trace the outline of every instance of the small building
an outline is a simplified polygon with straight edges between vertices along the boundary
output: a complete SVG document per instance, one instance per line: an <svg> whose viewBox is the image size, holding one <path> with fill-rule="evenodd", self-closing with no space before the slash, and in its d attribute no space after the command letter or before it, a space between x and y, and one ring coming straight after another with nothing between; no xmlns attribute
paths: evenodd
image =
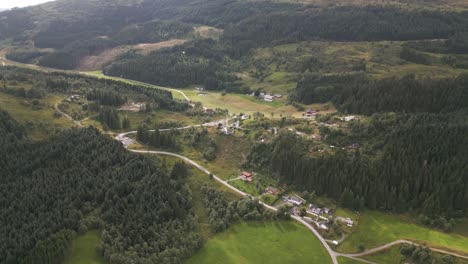
<svg viewBox="0 0 468 264"><path fill-rule="evenodd" d="M315 117L317 114L317 112L311 109L308 109L305 113L305 117L312 118L310 117Z"/></svg>
<svg viewBox="0 0 468 264"><path fill-rule="evenodd" d="M339 242L335 240L333 240L332 243L334 246L338 246Z"/></svg>
<svg viewBox="0 0 468 264"><path fill-rule="evenodd" d="M274 96L270 95L265 95L264 97L264 101L269 102L273 102L275 98Z"/></svg>
<svg viewBox="0 0 468 264"><path fill-rule="evenodd" d="M248 172L244 172L246 171L242 172L240 178L241 176L241 179L249 183L253 182L253 174Z"/></svg>
<svg viewBox="0 0 468 264"><path fill-rule="evenodd" d="M293 196L287 196L283 197L283 200L286 202L292 204L290 205L298 206L302 205L304 202L304 200L299 197L295 195L291 195Z"/></svg>
<svg viewBox="0 0 468 264"><path fill-rule="evenodd" d="M279 190L271 186L269 186L266 190L266 192L272 195L276 195L275 196L279 193Z"/></svg>
<svg viewBox="0 0 468 264"><path fill-rule="evenodd" d="M354 222L351 218L347 218L346 217L345 222L348 227L353 227L354 223Z"/></svg>
<svg viewBox="0 0 468 264"><path fill-rule="evenodd" d="M70 99L73 101L77 101L81 100L81 96L76 94L72 95L71 94Z"/></svg>
<svg viewBox="0 0 468 264"><path fill-rule="evenodd" d="M349 122L357 119L356 116L347 116L342 119L346 122Z"/></svg>
<svg viewBox="0 0 468 264"><path fill-rule="evenodd" d="M282 98L283 96L280 94L274 94L274 97L278 99Z"/></svg>
<svg viewBox="0 0 468 264"><path fill-rule="evenodd" d="M246 120L250 119L250 115L242 115L241 118L241 120Z"/></svg>

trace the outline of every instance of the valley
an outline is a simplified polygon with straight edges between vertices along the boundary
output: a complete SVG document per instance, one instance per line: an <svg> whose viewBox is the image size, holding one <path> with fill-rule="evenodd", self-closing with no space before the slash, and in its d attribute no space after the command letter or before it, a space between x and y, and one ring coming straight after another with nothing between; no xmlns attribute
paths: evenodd
<svg viewBox="0 0 468 264"><path fill-rule="evenodd" d="M374 1L270 0L133 0L129 1L57 0L45 4L0 12L0 213L0 264L93 263L99 264L150 263L381 263L448 264L468 262L468 169L468 33L468 6L459 0L378 0Z"/></svg>

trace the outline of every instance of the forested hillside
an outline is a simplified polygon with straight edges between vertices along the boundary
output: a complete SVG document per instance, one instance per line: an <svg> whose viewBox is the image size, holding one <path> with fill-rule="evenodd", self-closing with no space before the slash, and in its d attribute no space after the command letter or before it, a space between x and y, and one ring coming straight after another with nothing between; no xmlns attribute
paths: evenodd
<svg viewBox="0 0 468 264"><path fill-rule="evenodd" d="M449 217L459 217L468 214L468 150L467 146L468 120L465 112L448 114L388 114L374 115L367 125L356 123L351 129L351 133L344 137L339 144L344 146L360 141L363 145L361 149L351 151L338 149L334 154L313 154L314 143L290 133L282 133L270 144L259 144L254 147L248 158L248 164L257 168L266 168L282 182L293 185L300 189L317 192L318 195L326 195L342 202L343 206L362 211L364 207L402 212L411 211L431 216L442 215Z"/></svg>
<svg viewBox="0 0 468 264"><path fill-rule="evenodd" d="M401 77L395 77L378 80L373 80L360 75L323 76L308 73L303 76L292 96L292 100L296 99L306 104L333 101L339 110L343 112L363 114L370 115L374 113L387 112L429 112L434 113L458 111L464 109L468 109L468 75L461 75L455 78L439 79L432 78L422 79L417 79L413 76L409 75Z"/></svg>
<svg viewBox="0 0 468 264"><path fill-rule="evenodd" d="M192 210L190 192L185 183L184 175L175 174L162 167L160 163L126 151L119 143L101 134L94 128L66 131L44 142L32 144L27 138L23 129L5 113L0 111L0 139L2 147L0 151L0 217L2 224L0 228L0 263L60 263L67 251L69 244L76 233L84 232L89 229L102 229L102 241L97 250L111 263L179 263L201 246L201 239L194 231L196 223Z"/></svg>

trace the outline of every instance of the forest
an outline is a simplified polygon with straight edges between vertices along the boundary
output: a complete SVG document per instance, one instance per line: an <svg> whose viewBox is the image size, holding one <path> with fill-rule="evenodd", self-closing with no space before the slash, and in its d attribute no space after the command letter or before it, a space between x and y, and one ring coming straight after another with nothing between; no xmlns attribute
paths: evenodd
<svg viewBox="0 0 468 264"><path fill-rule="evenodd" d="M148 56L140 56L136 58L126 60L118 61L107 67L104 71L105 75L116 76L122 76L126 78L164 86L183 87L193 84L204 85L207 90L220 90L235 91L240 86L235 83L238 78L234 74L230 73L230 59L226 57L221 46L213 40L198 40L184 45L152 53Z"/></svg>
<svg viewBox="0 0 468 264"><path fill-rule="evenodd" d="M360 75L322 76L312 73L306 73L299 82L296 89L292 93L291 100L296 100L306 104L327 102L332 101L341 112L363 114L370 115L374 113L389 112L427 112L431 113L450 112L468 109L468 76L464 74L454 78L430 79L432 78L420 79L416 79L414 75L409 75L401 77L393 77L380 80L373 80Z"/></svg>
<svg viewBox="0 0 468 264"><path fill-rule="evenodd" d="M117 142L108 137L102 135L94 128L68 130L52 137L46 141L33 144L29 141L24 130L6 112L0 111L0 139L1 143L0 182L0 263L56 263L62 261L71 240L76 234L84 232L89 229L102 229L102 241L97 250L111 263L126 263L133 261L140 263L179 263L201 246L201 239L195 231L196 223L192 209L190 192L185 182L185 175L177 171L173 173L159 162L128 152Z"/></svg>
<svg viewBox="0 0 468 264"><path fill-rule="evenodd" d="M372 116L368 125L356 124L342 142L342 147L357 141L363 143L362 149L353 150L338 150L333 153L321 154L311 152L313 144L292 133L282 133L271 143L260 143L255 145L248 157L247 165L259 169L266 168L283 183L290 184L300 189L330 197L342 202L343 206L359 210L365 208L387 210L395 212L413 212L428 216L460 217L468 215L468 150L467 146L468 120L465 113L435 114L422 113L418 114L377 114Z"/></svg>

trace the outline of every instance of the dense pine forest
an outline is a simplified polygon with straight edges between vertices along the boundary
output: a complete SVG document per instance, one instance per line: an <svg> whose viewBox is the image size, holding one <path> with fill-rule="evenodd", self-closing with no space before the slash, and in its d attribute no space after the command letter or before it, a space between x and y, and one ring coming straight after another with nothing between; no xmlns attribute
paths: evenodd
<svg viewBox="0 0 468 264"><path fill-rule="evenodd" d="M306 104L333 101L339 110L343 112L364 114L368 115L381 112L428 112L433 113L458 111L464 109L468 109L468 75L461 75L455 78L433 79L429 78L420 80L411 75L400 77L395 77L378 80L372 80L361 75L321 76L312 73L304 74L297 87L292 94L291 100L298 100Z"/></svg>
<svg viewBox="0 0 468 264"><path fill-rule="evenodd" d="M360 150L352 150L352 154L340 149L336 153L329 155L314 154L310 152L314 145L291 133L280 134L271 144L259 144L254 147L248 158L248 164L257 168L266 168L283 182L304 190L315 191L319 195L325 195L342 201L344 206L361 211L364 207L401 212L409 211L431 216L443 215L449 217L460 217L468 214L468 156L467 147L468 120L465 113L457 114L423 114L384 114L372 116L369 125L356 124L351 134L341 140L342 146L365 140L369 142Z"/></svg>
<svg viewBox="0 0 468 264"><path fill-rule="evenodd" d="M190 193L183 174L171 173L158 162L128 152L117 142L102 135L94 128L66 131L44 142L33 144L28 140L23 129L3 111L0 114L1 155L0 178L0 218L3 224L0 229L0 263L57 263L64 257L71 239L78 233L84 232L89 229L102 229L102 240L98 250L111 263L125 263L129 261L135 261L139 263L177 263L189 256L201 245L201 240L194 231L196 223L191 207Z"/></svg>

